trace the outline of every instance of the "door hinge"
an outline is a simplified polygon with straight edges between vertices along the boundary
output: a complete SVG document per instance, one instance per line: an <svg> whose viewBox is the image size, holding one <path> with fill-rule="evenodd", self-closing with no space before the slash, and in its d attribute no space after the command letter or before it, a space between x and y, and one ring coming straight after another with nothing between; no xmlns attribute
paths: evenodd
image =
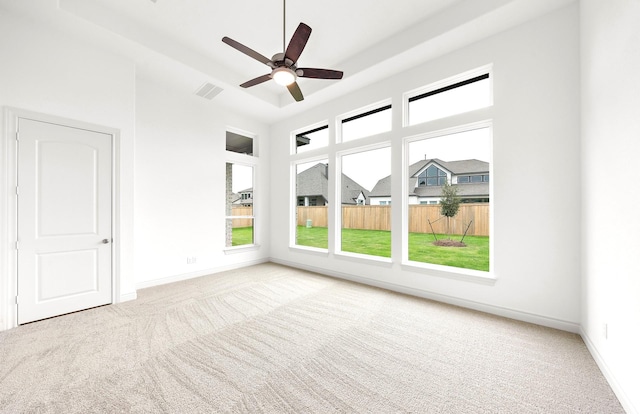
<svg viewBox="0 0 640 414"><path fill-rule="evenodd" d="M15 300L15 304L18 304L19 302L18 297L16 294Z"/></svg>
<svg viewBox="0 0 640 414"><path fill-rule="evenodd" d="M16 135L16 141L19 141L19 133L17 130Z"/></svg>
<svg viewBox="0 0 640 414"><path fill-rule="evenodd" d="M19 248L19 242L17 241L16 240L15 245L16 250L20 249Z"/></svg>
<svg viewBox="0 0 640 414"><path fill-rule="evenodd" d="M16 195L19 195L19 188L20 187L16 186Z"/></svg>

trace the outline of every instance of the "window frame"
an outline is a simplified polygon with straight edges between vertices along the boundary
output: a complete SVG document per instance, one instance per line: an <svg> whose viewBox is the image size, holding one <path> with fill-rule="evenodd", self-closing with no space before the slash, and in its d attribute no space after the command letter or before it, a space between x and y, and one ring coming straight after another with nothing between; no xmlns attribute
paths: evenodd
<svg viewBox="0 0 640 414"><path fill-rule="evenodd" d="M226 196L226 164L236 164L252 168L252 199L252 215L248 216L244 215L242 216L226 215L226 205L224 218L225 222L225 239L227 236L226 232L227 230L226 221L230 220L243 218L252 220L253 228L253 243L235 246L226 246L225 240L223 251L227 254L250 250L254 250L260 247L259 241L260 233L255 221L257 221L256 208L259 203L259 198L255 196L260 194L260 188L256 191L258 172L257 172L260 167L260 159L258 156L258 135L241 129L230 127L225 128L225 137L227 131L253 139L253 155L244 154L232 151L227 151L225 146L225 198Z"/></svg>
<svg viewBox="0 0 640 414"><path fill-rule="evenodd" d="M494 103L493 96L494 84L493 65L489 64L455 75L403 93L402 98L403 107L402 122L402 127L410 127L436 121L442 119L472 111L467 111L457 114L453 114L448 116L414 124L410 124L410 117L409 104L421 95L433 95L463 86L458 84L467 82L472 79L476 78L480 76L487 75L490 83L489 92L489 104L486 106L491 107ZM480 110L487 107L474 109Z"/></svg>
<svg viewBox="0 0 640 414"><path fill-rule="evenodd" d="M331 229L329 217L329 213L332 203L332 194L328 191L327 210L328 219L327 228L327 249L310 246L297 244L297 208L305 205L299 206L299 198L297 194L297 166L301 164L306 164L316 162L326 162L328 170L331 171L331 160L326 153L312 157L302 158L302 157L292 160L290 164L290 193L289 198L290 202L289 227L289 248L310 252L320 253L324 255L329 253L330 242L331 238ZM331 176L329 172L329 177Z"/></svg>
<svg viewBox="0 0 640 414"><path fill-rule="evenodd" d="M336 182L334 200L342 200L342 158L346 156L380 149L389 148L390 152L390 157L389 162L392 163L393 156L392 149L392 143L388 141L376 143L337 151L335 156ZM343 228L342 217L342 204L334 203L335 220L334 231L334 255L339 256L365 259L380 262L392 263L392 257L385 257L351 252L342 250L342 232ZM393 255L393 234L391 229L392 244L391 242L391 255ZM391 204L391 199L385 204L392 209Z"/></svg>
<svg viewBox="0 0 640 414"><path fill-rule="evenodd" d="M402 244L401 251L402 255L401 266L408 270L426 270L444 276L464 280L480 282L493 283L496 279L493 272L494 264L494 244L493 215L494 205L490 201L489 210L489 270L485 271L414 261L409 260L409 179L408 173L410 164L409 157L409 144L413 142L442 137L485 128L489 128L489 144L490 148L489 175L493 175L493 153L491 149L493 144L493 120L490 119L427 132L403 138L402 146L403 150L402 165L402 196L401 200L402 216L401 240ZM493 182L489 180L489 199L493 201Z"/></svg>
<svg viewBox="0 0 640 414"><path fill-rule="evenodd" d="M326 153L331 145L331 132L328 119L327 121L322 121L296 130L291 132L290 141L290 155L295 156L308 156L317 152L322 152ZM304 134L308 134L321 131L327 129L329 133L327 140L327 145L322 147L314 148L300 152L298 152L298 147L297 142L298 136Z"/></svg>
<svg viewBox="0 0 640 414"><path fill-rule="evenodd" d="M376 102L342 114L336 117L336 127L335 132L337 144L357 142L359 140L370 137L389 132L393 130L393 109L392 100L391 98ZM390 129L373 134L347 140L344 140L342 127L344 123L359 119L381 112L386 110L390 110L391 121L390 125Z"/></svg>

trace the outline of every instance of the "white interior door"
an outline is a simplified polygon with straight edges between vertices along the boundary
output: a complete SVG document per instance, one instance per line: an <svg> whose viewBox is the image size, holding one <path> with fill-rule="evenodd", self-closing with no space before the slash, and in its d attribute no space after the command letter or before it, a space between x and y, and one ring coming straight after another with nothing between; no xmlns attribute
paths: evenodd
<svg viewBox="0 0 640 414"><path fill-rule="evenodd" d="M112 230L111 219L112 136L108 134L28 119L20 118L18 124L18 321L20 324L106 304L112 303L111 234Z"/></svg>

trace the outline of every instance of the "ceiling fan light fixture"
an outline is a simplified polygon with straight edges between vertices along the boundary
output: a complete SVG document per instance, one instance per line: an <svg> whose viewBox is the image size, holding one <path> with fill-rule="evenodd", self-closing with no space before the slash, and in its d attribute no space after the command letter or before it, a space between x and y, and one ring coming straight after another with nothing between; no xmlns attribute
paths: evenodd
<svg viewBox="0 0 640 414"><path fill-rule="evenodd" d="M274 81L279 85L286 86L290 85L296 81L296 75L294 71L286 67L278 67L273 70L271 75Z"/></svg>

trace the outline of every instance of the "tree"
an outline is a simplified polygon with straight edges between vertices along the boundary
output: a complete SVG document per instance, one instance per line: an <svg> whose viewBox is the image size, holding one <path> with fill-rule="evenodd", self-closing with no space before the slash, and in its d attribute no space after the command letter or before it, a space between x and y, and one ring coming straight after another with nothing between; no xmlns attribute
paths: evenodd
<svg viewBox="0 0 640 414"><path fill-rule="evenodd" d="M457 195L458 191L458 188L453 186L447 181L442 188L442 194L441 198L440 203L441 214L447 218L447 222L448 238L451 239L451 218L455 216L458 212L460 203L460 199Z"/></svg>

